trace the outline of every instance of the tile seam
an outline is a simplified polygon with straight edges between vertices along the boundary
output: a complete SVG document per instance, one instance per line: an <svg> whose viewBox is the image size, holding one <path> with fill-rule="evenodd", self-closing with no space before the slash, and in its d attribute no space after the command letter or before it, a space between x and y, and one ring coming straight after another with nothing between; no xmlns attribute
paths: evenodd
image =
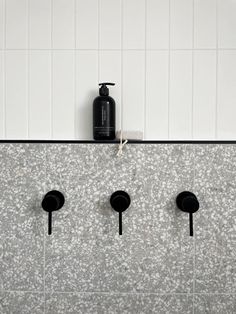
<svg viewBox="0 0 236 314"><path fill-rule="evenodd" d="M167 107L167 117L168 123L167 138L170 139L170 85L171 67L170 69L171 63L171 0L169 0L168 5L169 3L169 9L168 13L169 15L169 24L168 22L169 27L168 32L169 36L168 43L168 79L168 87L167 96L168 100Z"/></svg>
<svg viewBox="0 0 236 314"><path fill-rule="evenodd" d="M43 277L44 283L43 281L44 289L44 314L46 313L46 242L45 244L46 240L45 233L46 224L44 222L43 227L43 261L44 259L43 264L44 269L43 272ZM44 145L44 168L46 181L44 185L44 195L46 194L47 176L47 147L48 146ZM43 217L43 223L45 220L45 214Z"/></svg>
<svg viewBox="0 0 236 314"><path fill-rule="evenodd" d="M52 291L48 290L48 292L46 289L45 294L97 294L118 295L145 295L150 296L148 295L164 296L168 295L179 296L187 296L191 297L193 295L197 295L206 296L210 295L215 296L236 296L236 292L234 293L215 293L211 292L207 293L197 293L199 292L191 293L192 292L186 293L173 293L175 292L165 293L145 292L121 292L101 291L80 291L76 290L72 291L58 291L54 290ZM14 293L25 293L40 294L44 294L44 291L28 290L17 290L1 289L1 292Z"/></svg>
<svg viewBox="0 0 236 314"><path fill-rule="evenodd" d="M6 116L6 14L7 0L4 0L4 27L4 43L3 41L4 46L2 50L3 52L3 130L4 138L8 137L7 136Z"/></svg>
<svg viewBox="0 0 236 314"><path fill-rule="evenodd" d="M219 10L218 4L218 0L214 0L216 1L216 50L215 48L216 54L216 76L215 83L216 91L215 98L216 96L215 103L215 138L218 139L218 112L219 108L218 99L218 71L219 63L218 65L219 59L219 42L218 25L218 8Z"/></svg>
<svg viewBox="0 0 236 314"><path fill-rule="evenodd" d="M74 137L76 140L77 136L77 126L78 122L77 117L77 49L76 51L77 43L77 0L74 0L74 48L75 46L74 53Z"/></svg>
<svg viewBox="0 0 236 314"><path fill-rule="evenodd" d="M101 22L100 14L101 12L101 0L97 0L98 9L97 24L98 22L97 29L98 27L97 32L98 32L97 34L98 38L97 47L97 70L98 68L97 79L98 80L97 84L99 84L100 80L100 63L101 59L100 55L101 45L100 41L101 39L101 30L100 32L101 24L100 26Z"/></svg>
<svg viewBox="0 0 236 314"><path fill-rule="evenodd" d="M29 51L30 45L30 26L29 28L30 22L30 12L29 14L30 8L30 0L27 0L27 48L27 75L26 73L27 79L26 77L27 81L26 87L27 91L27 102L26 100L27 106L26 114L27 124L27 138L30 138L30 120L29 122L30 116L30 67L30 55Z"/></svg>
<svg viewBox="0 0 236 314"><path fill-rule="evenodd" d="M53 50L54 52L53 45L53 0L50 0L50 7L51 13L50 17L51 21L51 49L49 49L50 53L50 74L50 111L50 138L53 139Z"/></svg>
<svg viewBox="0 0 236 314"><path fill-rule="evenodd" d="M144 11L145 19L145 24L144 29L145 35L145 39L144 46L145 44L144 53L144 117L143 134L143 138L146 139L147 130L147 107L147 81L146 83L147 77L147 0L145 0L145 13Z"/></svg>
<svg viewBox="0 0 236 314"><path fill-rule="evenodd" d="M124 130L123 129L123 102L124 98L123 94L124 90L124 75L123 71L124 57L124 20L124 14L123 16L124 10L124 0L121 0L121 37L121 47L120 51L121 65L121 99L120 116L120 131Z"/></svg>
<svg viewBox="0 0 236 314"><path fill-rule="evenodd" d="M45 48L0 48L0 51L5 51L3 50L10 51L52 51L75 51L73 50L80 51L98 51L96 50L103 51L146 51L144 50L146 49L138 48L126 48L122 49L116 48L100 48L102 49L94 48ZM146 50L149 51L177 51L193 51L191 50L198 51L235 51L236 49L236 48L169 48L171 49L163 48L155 49L147 48Z"/></svg>

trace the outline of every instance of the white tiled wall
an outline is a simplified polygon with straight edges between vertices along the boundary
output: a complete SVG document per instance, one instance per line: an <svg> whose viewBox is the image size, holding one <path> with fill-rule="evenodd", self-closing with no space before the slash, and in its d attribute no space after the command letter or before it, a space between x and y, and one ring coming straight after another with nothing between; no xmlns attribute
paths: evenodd
<svg viewBox="0 0 236 314"><path fill-rule="evenodd" d="M144 131L144 139L236 139L236 0L0 0L0 139L92 139L92 102L98 91L98 81L114 81L117 86L109 88L117 104L117 129Z"/></svg>

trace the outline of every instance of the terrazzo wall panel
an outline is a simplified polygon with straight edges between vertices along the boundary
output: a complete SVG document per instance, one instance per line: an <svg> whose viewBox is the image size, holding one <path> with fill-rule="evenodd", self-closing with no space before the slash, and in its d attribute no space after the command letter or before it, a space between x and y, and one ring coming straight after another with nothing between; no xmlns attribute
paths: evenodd
<svg viewBox="0 0 236 314"><path fill-rule="evenodd" d="M0 144L0 151L0 268L0 314L20 313L51 314L80 313L84 314L169 313L194 314L211 313L236 313L236 144L126 144L122 158L117 158L117 144L51 144ZM176 209L175 200L177 194L184 190L193 191L199 199L200 209L194 216L194 237L189 237L188 214ZM41 201L45 193L53 189L60 190L65 196L65 206L53 215L52 236L47 236L47 214L41 209ZM115 191L120 189L128 192L131 198L131 206L123 215L123 236L118 235L118 214L111 209L109 202L110 195Z"/></svg>

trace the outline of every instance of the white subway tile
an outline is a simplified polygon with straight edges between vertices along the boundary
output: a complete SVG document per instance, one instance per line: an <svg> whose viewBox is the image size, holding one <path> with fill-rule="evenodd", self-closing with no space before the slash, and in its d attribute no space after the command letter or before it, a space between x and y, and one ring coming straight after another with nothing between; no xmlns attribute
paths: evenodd
<svg viewBox="0 0 236 314"><path fill-rule="evenodd" d="M47 49L51 48L51 1L47 0L29 0L29 47L33 49Z"/></svg>
<svg viewBox="0 0 236 314"><path fill-rule="evenodd" d="M220 51L218 65L219 63L218 74L218 110L217 115L218 121L218 139L236 139L236 125L235 121L236 113L236 77L236 51Z"/></svg>
<svg viewBox="0 0 236 314"><path fill-rule="evenodd" d="M5 136L5 112L4 108L5 104L5 85L4 78L5 80L4 69L4 51L0 51L0 137L2 140Z"/></svg>
<svg viewBox="0 0 236 314"><path fill-rule="evenodd" d="M216 1L218 0L195 0L194 5L195 10L194 13L194 44L195 48L215 48L216 46Z"/></svg>
<svg viewBox="0 0 236 314"><path fill-rule="evenodd" d="M171 48L176 49L188 49L192 48L193 34L193 0L171 0L170 3L170 40Z"/></svg>
<svg viewBox="0 0 236 314"><path fill-rule="evenodd" d="M4 35L5 29L5 2L4 0L0 0L0 49L4 48L5 34Z"/></svg>
<svg viewBox="0 0 236 314"><path fill-rule="evenodd" d="M170 68L170 101L169 124L169 134L171 139L188 139L192 137L192 71L192 51L171 51Z"/></svg>
<svg viewBox="0 0 236 314"><path fill-rule="evenodd" d="M122 116L124 129L145 131L146 139L165 139L169 134L172 139L186 138L205 139L214 139L216 130L219 139L235 139L236 127L234 122L236 97L235 87L236 81L236 51L219 51L218 67L218 91L216 91L216 51L194 51L193 96L192 92L192 52L180 49L192 49L194 40L194 49L214 49L217 45L217 11L218 13L218 47L224 49L236 49L236 43L236 2L232 0L169 0L158 0L0 0L0 49L8 48L16 51L6 51L6 63L4 64L4 52L0 50L0 138L50 138L52 133L54 138L70 138L92 139L92 101L98 94L98 81L114 81L117 85L110 88L110 94L116 101L117 130L120 128ZM170 79L168 75L168 51L146 51L146 83L145 79L145 52L136 50L145 48L145 28L146 30L146 49L169 49L169 24L170 26L170 48L181 50L171 52ZM49 52L40 49L50 49L52 44L55 49L84 49L84 51L61 51L53 52L53 61ZM123 78L121 78L122 68L121 51L113 49L120 49L123 44L124 49L133 50L123 52ZM20 50L29 48L38 50L30 52L28 70L28 52ZM99 47L107 51L88 51ZM123 27L123 43L120 42ZM168 111L168 90L170 98ZM51 74L51 60L53 69Z"/></svg>
<svg viewBox="0 0 236 314"><path fill-rule="evenodd" d="M75 1L73 0L53 0L52 7L53 16L52 27L52 36L53 48L58 49L70 49L75 48L75 9L74 5Z"/></svg>
<svg viewBox="0 0 236 314"><path fill-rule="evenodd" d="M28 0L7 0L6 3L6 47L9 49L24 49L28 47Z"/></svg>
<svg viewBox="0 0 236 314"><path fill-rule="evenodd" d="M121 129L120 121L121 107L121 52L119 51L101 51L100 54L100 77L99 82L113 82L117 85L109 87L110 92L110 96L113 97L116 103L116 129L119 130Z"/></svg>
<svg viewBox="0 0 236 314"><path fill-rule="evenodd" d="M145 0L124 0L123 3L123 47L126 49L145 49Z"/></svg>
<svg viewBox="0 0 236 314"><path fill-rule="evenodd" d="M77 51L77 58L76 62L77 66L76 73L76 112L75 110L76 128L75 137L78 139L93 139L93 110L92 112L94 98L98 96L98 55L96 51Z"/></svg>
<svg viewBox="0 0 236 314"><path fill-rule="evenodd" d="M124 51L123 56L123 104L122 108L123 130L126 131L140 131L144 132L144 121L145 89L145 60L143 51Z"/></svg>
<svg viewBox="0 0 236 314"><path fill-rule="evenodd" d="M97 49L98 47L98 0L76 0L76 47L82 49Z"/></svg>
<svg viewBox="0 0 236 314"><path fill-rule="evenodd" d="M236 48L236 1L232 0L218 0L218 38L219 48Z"/></svg>
<svg viewBox="0 0 236 314"><path fill-rule="evenodd" d="M147 51L146 88L146 139L168 139L168 51Z"/></svg>
<svg viewBox="0 0 236 314"><path fill-rule="evenodd" d="M100 0L100 48L105 49L120 49L121 47L121 0Z"/></svg>
<svg viewBox="0 0 236 314"><path fill-rule="evenodd" d="M147 34L146 32L147 40L147 49L168 49L169 45L169 1L163 0L148 0L147 3Z"/></svg>
<svg viewBox="0 0 236 314"><path fill-rule="evenodd" d="M12 51L7 51L6 54L6 119L6 139L26 139L28 136L28 118L27 120L28 112L28 74L28 69L27 65L28 53L24 51L19 51L16 50Z"/></svg>
<svg viewBox="0 0 236 314"><path fill-rule="evenodd" d="M31 51L29 57L29 111L29 138L34 139L46 139L51 137L51 75L51 55L50 51L39 51Z"/></svg>
<svg viewBox="0 0 236 314"><path fill-rule="evenodd" d="M193 138L198 139L211 139L215 138L216 112L216 51L194 51L194 89L193 96L194 94L193 103Z"/></svg>
<svg viewBox="0 0 236 314"><path fill-rule="evenodd" d="M70 139L74 138L74 124L75 116L74 118L75 110L75 64L74 51L53 51L53 62L52 85L52 137L55 139Z"/></svg>

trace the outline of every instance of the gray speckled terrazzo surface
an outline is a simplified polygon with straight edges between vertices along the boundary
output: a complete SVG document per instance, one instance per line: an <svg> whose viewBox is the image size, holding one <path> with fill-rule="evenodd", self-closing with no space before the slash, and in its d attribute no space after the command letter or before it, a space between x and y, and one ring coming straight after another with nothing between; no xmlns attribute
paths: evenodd
<svg viewBox="0 0 236 314"><path fill-rule="evenodd" d="M0 144L0 295L0 313L36 313L51 314L88 313L109 314L158 313L200 313L236 313L236 144L127 144L122 159L116 156L117 144ZM176 195L183 190L190 190L196 194L200 203L200 210L194 214L194 237L189 237L188 215L178 210L175 204ZM65 196L65 205L60 211L53 213L53 228L51 237L47 235L47 215L41 208L41 201L45 193L53 189L59 189ZM123 214L123 236L118 236L118 214L111 209L109 202L110 195L115 191L120 189L128 192L132 200L130 208Z"/></svg>

